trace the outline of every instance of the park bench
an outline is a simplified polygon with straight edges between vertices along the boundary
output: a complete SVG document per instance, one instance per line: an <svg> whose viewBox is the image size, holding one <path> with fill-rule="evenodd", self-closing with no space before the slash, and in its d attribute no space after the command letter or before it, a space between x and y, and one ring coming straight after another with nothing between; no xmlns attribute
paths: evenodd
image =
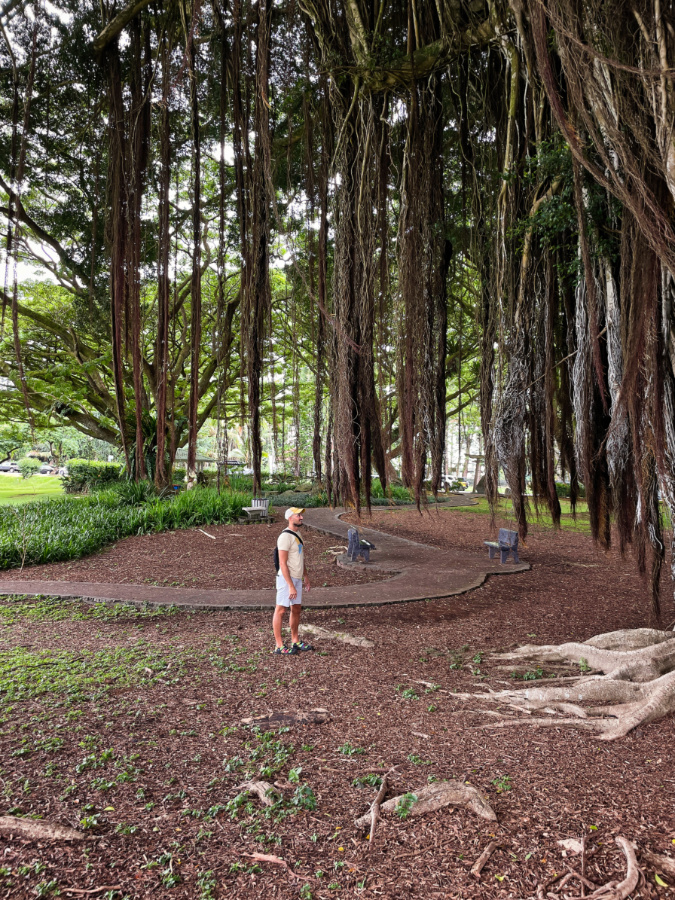
<svg viewBox="0 0 675 900"><path fill-rule="evenodd" d="M253 497L251 503L253 504L249 507L243 507L242 511L246 514L246 518L240 520L241 522L262 521L268 521L270 498L257 498Z"/></svg>
<svg viewBox="0 0 675 900"><path fill-rule="evenodd" d="M506 562L510 552L515 563L519 563L518 550L518 532L503 528L499 528L498 541L484 541L488 548L489 554L489 558L492 560L498 551L500 554L500 561L502 564Z"/></svg>
<svg viewBox="0 0 675 900"><path fill-rule="evenodd" d="M369 561L370 551L376 549L375 545L366 540L360 539L359 533L356 528L348 528L348 540L347 559L350 561L356 561L361 554L365 562Z"/></svg>
<svg viewBox="0 0 675 900"><path fill-rule="evenodd" d="M269 505L270 501L269 498L255 498L255 496L252 500L252 508L255 509L257 508L261 510L260 515L264 517L268 517Z"/></svg>

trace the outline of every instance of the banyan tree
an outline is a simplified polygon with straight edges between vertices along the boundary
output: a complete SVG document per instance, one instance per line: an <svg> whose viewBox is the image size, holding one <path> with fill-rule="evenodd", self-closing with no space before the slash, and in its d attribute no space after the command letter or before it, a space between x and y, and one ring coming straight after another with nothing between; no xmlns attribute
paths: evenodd
<svg viewBox="0 0 675 900"><path fill-rule="evenodd" d="M671 2L608 0L484 0L140 0L49 4L12 0L0 8L2 90L11 114L0 160L5 236L4 332L12 335L12 358L1 364L25 410L54 413L92 433L115 433L132 471L165 484L178 447L188 445L188 468L193 470L198 430L210 415L247 421L255 491L261 486L263 420L270 421L283 453L286 416L300 429L299 368L312 371L311 442L314 471L335 503L369 504L373 472L385 487L396 466L421 505L441 484L448 414L475 400L480 403L488 498L495 502L500 468L508 481L519 531L525 538L531 513L526 493L561 521L555 479L567 476L573 508L584 486L594 540L609 546L614 517L621 551L632 543L641 571L648 570L655 615L665 551L660 500L675 514L675 340L674 325L675 269L675 23ZM73 299L74 321L66 326L22 299L11 274L27 257L38 261ZM45 362L54 348L36 334L56 335L77 370L78 397L53 399ZM468 387L467 354L480 358L480 371Z"/></svg>

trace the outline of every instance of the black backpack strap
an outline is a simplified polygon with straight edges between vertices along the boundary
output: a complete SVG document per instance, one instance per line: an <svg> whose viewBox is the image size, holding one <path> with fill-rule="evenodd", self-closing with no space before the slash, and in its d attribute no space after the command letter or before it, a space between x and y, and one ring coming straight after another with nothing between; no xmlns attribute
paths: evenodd
<svg viewBox="0 0 675 900"><path fill-rule="evenodd" d="M304 543L300 535L293 531L289 529L285 529L281 532L283 533L288 533L293 535L298 540L300 544L304 546Z"/></svg>

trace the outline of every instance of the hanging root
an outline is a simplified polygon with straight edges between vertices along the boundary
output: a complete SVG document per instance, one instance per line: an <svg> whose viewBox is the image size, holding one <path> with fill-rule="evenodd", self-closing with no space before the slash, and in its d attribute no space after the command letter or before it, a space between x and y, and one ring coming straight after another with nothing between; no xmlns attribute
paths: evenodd
<svg viewBox="0 0 675 900"><path fill-rule="evenodd" d="M503 727L526 724L532 727L556 727L568 725L592 731L603 740L613 740L624 736L637 727L657 720L675 711L675 639L671 633L640 629L635 632L614 632L596 637L585 643L570 642L559 646L526 646L496 658L504 660L528 660L576 663L603 673L556 680L556 684L531 686L481 694L463 695L465 699L488 700L529 715L525 717L501 714L501 721L485 723L484 728ZM533 717L533 711L544 711L548 717Z"/></svg>

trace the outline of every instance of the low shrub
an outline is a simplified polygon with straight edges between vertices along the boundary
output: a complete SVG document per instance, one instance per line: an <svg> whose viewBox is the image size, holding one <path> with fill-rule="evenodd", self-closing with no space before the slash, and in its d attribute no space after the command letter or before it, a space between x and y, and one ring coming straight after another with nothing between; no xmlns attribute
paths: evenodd
<svg viewBox="0 0 675 900"><path fill-rule="evenodd" d="M25 479L30 478L38 472L43 464L38 458L26 457L25 458L19 459L17 464L22 478Z"/></svg>
<svg viewBox="0 0 675 900"><path fill-rule="evenodd" d="M68 475L62 476L62 483L66 494L87 492L107 487L122 480L123 476L123 467L118 463L112 463L81 459L70 459L67 464Z"/></svg>
<svg viewBox="0 0 675 900"><path fill-rule="evenodd" d="M414 499L413 494L411 490L401 485L388 485L385 492L383 489L379 477L372 480L371 489L371 501L376 500L410 502Z"/></svg>
<svg viewBox="0 0 675 900"><path fill-rule="evenodd" d="M558 497L568 499L570 496L570 483L556 482L556 492ZM581 482L578 487L578 498L585 499L585 487Z"/></svg>
<svg viewBox="0 0 675 900"><path fill-rule="evenodd" d="M131 481L125 479L111 484L106 489L112 491L119 496L121 503L125 505L135 506L148 501L156 496L156 489L154 483L149 480L142 480L137 482Z"/></svg>
<svg viewBox="0 0 675 900"><path fill-rule="evenodd" d="M61 497L23 505L19 507L7 506L0 507L0 570L21 566L24 555L26 565L77 559L98 551L105 546L126 536L236 521L250 500L249 495L231 491L218 492L214 489L200 488L183 492L173 499L162 500L155 498L133 506L117 487L98 491L86 497Z"/></svg>

